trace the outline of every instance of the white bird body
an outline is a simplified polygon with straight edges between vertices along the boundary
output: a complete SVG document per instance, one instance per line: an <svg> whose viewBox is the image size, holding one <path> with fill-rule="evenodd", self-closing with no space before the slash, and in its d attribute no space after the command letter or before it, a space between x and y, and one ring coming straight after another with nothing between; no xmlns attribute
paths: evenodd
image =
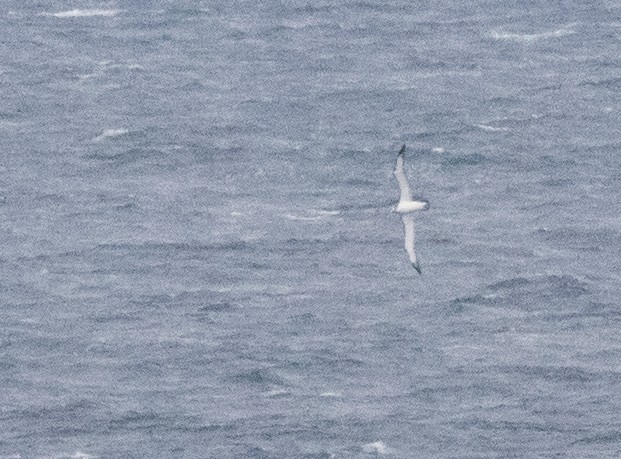
<svg viewBox="0 0 621 459"><path fill-rule="evenodd" d="M404 159L406 146L404 144L399 153L397 158L396 167L394 173L400 189L400 199L397 205L393 209L393 211L401 214L404 225L405 233L405 248L411 263L414 268L420 274L421 270L416 258L414 246L414 220L412 212L429 209L429 203L426 201L412 199L410 189L404 173Z"/></svg>

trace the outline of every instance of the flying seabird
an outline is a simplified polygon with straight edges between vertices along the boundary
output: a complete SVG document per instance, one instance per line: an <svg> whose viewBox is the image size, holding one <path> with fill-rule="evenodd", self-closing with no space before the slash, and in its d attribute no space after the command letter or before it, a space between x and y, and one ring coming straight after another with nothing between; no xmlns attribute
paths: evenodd
<svg viewBox="0 0 621 459"><path fill-rule="evenodd" d="M429 203L424 200L412 200L410 189L404 173L404 161L406 145L404 144L398 154L394 173L400 189L400 198L398 204L392 208L393 211L401 214L405 230L405 248L408 254L410 262L416 271L421 274L420 266L417 261L414 246L414 221L413 212L420 210L429 210Z"/></svg>

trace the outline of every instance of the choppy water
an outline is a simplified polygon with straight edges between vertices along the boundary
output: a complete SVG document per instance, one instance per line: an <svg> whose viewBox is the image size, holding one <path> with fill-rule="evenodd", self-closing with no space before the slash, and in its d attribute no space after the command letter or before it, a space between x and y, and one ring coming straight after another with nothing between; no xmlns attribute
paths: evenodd
<svg viewBox="0 0 621 459"><path fill-rule="evenodd" d="M618 2L406 1L278 2L5 0L0 6L0 458L360 458L380 456L402 458L600 458L621 456L621 278L619 271L621 248L621 7ZM432 208L417 220L417 247L424 274L419 278L406 262L400 218L387 212L399 193L390 172L400 143L408 142L408 172L415 192L431 200Z"/></svg>

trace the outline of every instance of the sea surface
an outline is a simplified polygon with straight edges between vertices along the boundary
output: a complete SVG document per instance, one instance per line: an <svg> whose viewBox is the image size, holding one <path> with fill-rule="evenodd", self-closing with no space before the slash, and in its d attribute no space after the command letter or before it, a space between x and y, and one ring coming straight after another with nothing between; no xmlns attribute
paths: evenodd
<svg viewBox="0 0 621 459"><path fill-rule="evenodd" d="M237 459L422 458L621 458L621 4L616 0L567 1L459 0L228 1L150 0L3 0L0 4L0 459L183 458ZM423 274L413 271L405 254L401 219L389 211L400 195L392 173L397 150L407 143L406 171L415 194L431 201L431 209L416 216L416 246Z"/></svg>

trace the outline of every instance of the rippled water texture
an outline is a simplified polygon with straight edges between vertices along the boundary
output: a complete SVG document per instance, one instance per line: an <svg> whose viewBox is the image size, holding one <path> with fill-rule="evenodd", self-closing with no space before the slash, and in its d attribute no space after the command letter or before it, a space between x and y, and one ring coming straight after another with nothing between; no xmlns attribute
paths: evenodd
<svg viewBox="0 0 621 459"><path fill-rule="evenodd" d="M515 2L502 0L282 2L4 0L0 12L0 458L493 458L600 458L621 456L621 340L620 336L621 166L621 8L617 1ZM401 143L408 143L406 171L415 194L431 201L431 209L417 217L416 244L423 275L419 277L406 260L401 219L389 211L399 193L391 171Z"/></svg>

